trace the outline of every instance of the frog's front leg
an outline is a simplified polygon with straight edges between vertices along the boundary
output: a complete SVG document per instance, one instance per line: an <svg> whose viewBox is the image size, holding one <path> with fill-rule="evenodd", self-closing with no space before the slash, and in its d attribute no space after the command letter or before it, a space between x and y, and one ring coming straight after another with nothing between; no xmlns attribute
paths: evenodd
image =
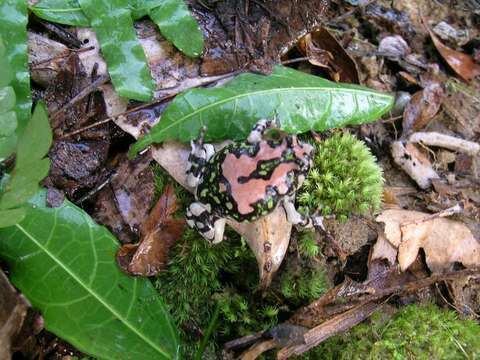
<svg viewBox="0 0 480 360"><path fill-rule="evenodd" d="M323 230L325 230L323 223L323 217L319 216L305 216L299 213L296 209L294 203L294 196L285 196L282 202L282 206L284 207L287 217L287 221L294 225L298 225L304 227L304 228L319 227Z"/></svg>
<svg viewBox="0 0 480 360"><path fill-rule="evenodd" d="M272 120L262 119L256 123L249 135L247 139L248 143L253 144L257 143L261 141L266 130L273 127L274 125L274 121Z"/></svg>
<svg viewBox="0 0 480 360"><path fill-rule="evenodd" d="M216 244L222 241L226 222L226 218L221 218L211 213L211 205L206 205L200 202L194 202L188 207L186 214L187 224L196 230L206 239L211 243Z"/></svg>
<svg viewBox="0 0 480 360"><path fill-rule="evenodd" d="M187 183L190 187L195 188L199 183L203 173L205 165L215 152L213 145L209 144L204 144L204 138L206 130L205 127L200 131L199 138L195 141L191 140L191 151L188 159L187 176Z"/></svg>

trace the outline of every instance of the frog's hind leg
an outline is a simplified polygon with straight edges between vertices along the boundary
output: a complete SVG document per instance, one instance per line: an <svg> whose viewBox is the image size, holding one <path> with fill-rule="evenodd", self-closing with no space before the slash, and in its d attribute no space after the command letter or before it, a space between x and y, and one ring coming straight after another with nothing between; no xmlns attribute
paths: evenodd
<svg viewBox="0 0 480 360"><path fill-rule="evenodd" d="M287 221L294 225L298 225L306 228L319 227L324 230L323 219L321 216L305 216L299 213L296 209L294 203L294 196L286 196L283 200L282 205L285 210L287 217Z"/></svg>
<svg viewBox="0 0 480 360"><path fill-rule="evenodd" d="M211 213L211 209L210 206L199 202L194 202L188 207L186 214L187 224L196 230L206 239L213 244L216 244L222 241L226 222L225 218L221 218Z"/></svg>
<svg viewBox="0 0 480 360"><path fill-rule="evenodd" d="M274 121L272 120L262 119L255 124L247 139L248 143L254 144L259 142L261 141L266 130L273 127L274 125Z"/></svg>
<svg viewBox="0 0 480 360"><path fill-rule="evenodd" d="M205 165L215 152L213 145L204 143L204 139L206 128L204 127L201 131L199 137L196 141L191 140L191 151L188 159L187 176L187 183L190 187L194 188L198 185L203 174Z"/></svg>

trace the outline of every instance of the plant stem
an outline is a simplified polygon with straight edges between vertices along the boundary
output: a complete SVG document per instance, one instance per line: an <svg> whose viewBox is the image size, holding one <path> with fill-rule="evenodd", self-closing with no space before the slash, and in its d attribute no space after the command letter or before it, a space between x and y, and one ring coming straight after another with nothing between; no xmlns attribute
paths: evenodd
<svg viewBox="0 0 480 360"><path fill-rule="evenodd" d="M217 301L214 311L214 312L208 326L203 338L197 351L195 355L195 360L201 360L203 353L204 352L207 345L209 339L213 331L216 327L217 325L220 312L220 305Z"/></svg>

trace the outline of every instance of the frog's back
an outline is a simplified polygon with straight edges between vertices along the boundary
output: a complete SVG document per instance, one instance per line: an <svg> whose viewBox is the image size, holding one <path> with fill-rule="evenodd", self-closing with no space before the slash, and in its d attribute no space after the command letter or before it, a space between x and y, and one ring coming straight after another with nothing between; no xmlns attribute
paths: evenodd
<svg viewBox="0 0 480 360"><path fill-rule="evenodd" d="M206 165L202 183L197 186L197 199L203 203L209 204L217 211L218 215L230 217L238 221L251 221L272 211L282 197L293 192L297 184L297 178L301 165L296 157L295 150L292 146L292 138L288 136L279 140L263 140L254 144L239 142L231 144L219 151L210 159Z"/></svg>

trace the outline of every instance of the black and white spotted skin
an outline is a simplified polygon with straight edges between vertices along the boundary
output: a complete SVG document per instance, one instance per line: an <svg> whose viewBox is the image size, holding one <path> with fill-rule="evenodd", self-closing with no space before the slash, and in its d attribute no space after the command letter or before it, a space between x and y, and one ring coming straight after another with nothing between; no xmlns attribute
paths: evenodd
<svg viewBox="0 0 480 360"><path fill-rule="evenodd" d="M189 185L195 188L196 202L192 203L187 211L187 223L201 233L207 240L217 243L222 241L226 217L239 221L252 221L271 213L280 203L284 207L289 222L309 227L313 225L312 218L303 216L296 211L294 204L295 192L302 184L312 164L313 148L310 144L300 142L295 135L283 135L276 139L264 139L264 132L273 125L271 121L261 120L254 127L247 140L243 142L235 142L216 152L212 145L203 143L204 132L201 133L198 142L192 142L192 150L189 158L190 164L187 172Z"/></svg>

